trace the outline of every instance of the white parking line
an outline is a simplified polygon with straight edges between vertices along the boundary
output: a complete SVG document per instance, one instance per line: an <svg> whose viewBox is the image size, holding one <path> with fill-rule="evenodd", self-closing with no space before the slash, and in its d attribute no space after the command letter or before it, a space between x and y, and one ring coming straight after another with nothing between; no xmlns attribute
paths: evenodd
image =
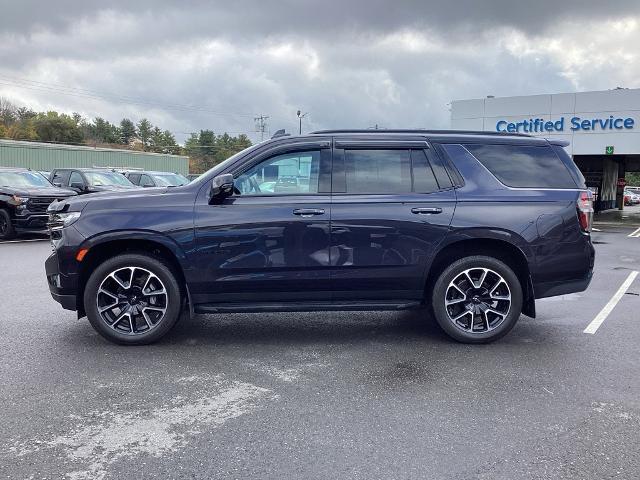
<svg viewBox="0 0 640 480"><path fill-rule="evenodd" d="M628 235L628 237L636 238L640 238L640 226L639 228L635 230L635 231Z"/></svg>
<svg viewBox="0 0 640 480"><path fill-rule="evenodd" d="M617 291L605 306L585 329L582 333L591 334L595 334L598 329L608 316L626 292L637 276L639 272L637 271L632 271Z"/></svg>

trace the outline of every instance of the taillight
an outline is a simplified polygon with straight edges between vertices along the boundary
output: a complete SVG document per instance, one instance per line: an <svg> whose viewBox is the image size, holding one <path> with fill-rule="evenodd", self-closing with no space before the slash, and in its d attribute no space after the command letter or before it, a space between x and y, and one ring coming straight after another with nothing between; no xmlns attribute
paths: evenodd
<svg viewBox="0 0 640 480"><path fill-rule="evenodd" d="M581 191L579 197L577 201L577 212L580 225L582 230L587 233L591 231L592 224L593 220L593 207L592 192L589 190L585 191Z"/></svg>

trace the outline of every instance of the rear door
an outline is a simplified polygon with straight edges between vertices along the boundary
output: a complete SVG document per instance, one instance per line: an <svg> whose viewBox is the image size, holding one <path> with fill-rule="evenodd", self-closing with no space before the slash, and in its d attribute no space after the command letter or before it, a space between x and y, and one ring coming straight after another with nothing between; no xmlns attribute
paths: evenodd
<svg viewBox="0 0 640 480"><path fill-rule="evenodd" d="M424 292L426 270L437 246L447 234L456 204L455 190L440 160L426 142L379 142L355 140L351 141L336 141L334 152L332 186L331 249L333 301L398 300L422 300Z"/></svg>

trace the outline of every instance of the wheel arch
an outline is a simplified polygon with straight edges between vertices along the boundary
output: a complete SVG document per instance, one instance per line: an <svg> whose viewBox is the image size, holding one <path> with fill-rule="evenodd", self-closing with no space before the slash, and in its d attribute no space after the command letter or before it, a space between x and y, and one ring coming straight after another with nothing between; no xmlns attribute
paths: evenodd
<svg viewBox="0 0 640 480"><path fill-rule="evenodd" d="M79 318L85 315L83 300L85 286L92 271L100 264L109 258L124 253L140 253L163 258L174 272L192 311L189 289L186 280L185 272L187 260L186 256L180 247L171 239L164 235L152 232L122 231L91 238L80 247L87 248L87 253L80 263L78 271L78 292L76 296L76 305Z"/></svg>
<svg viewBox="0 0 640 480"><path fill-rule="evenodd" d="M428 300L437 279L447 266L458 259L474 255L483 255L497 258L513 269L520 281L523 293L523 308L522 313L535 319L535 299L528 259L523 250L513 243L505 240L489 237L477 237L471 238L467 237L451 241L441 247L435 255L428 272L425 287L425 300Z"/></svg>

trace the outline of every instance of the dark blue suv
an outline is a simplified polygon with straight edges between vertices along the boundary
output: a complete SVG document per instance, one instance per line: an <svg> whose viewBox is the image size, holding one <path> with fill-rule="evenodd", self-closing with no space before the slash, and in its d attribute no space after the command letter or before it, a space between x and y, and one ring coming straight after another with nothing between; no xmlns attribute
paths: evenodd
<svg viewBox="0 0 640 480"><path fill-rule="evenodd" d="M473 132L396 130L374 131L341 130L275 138L245 149L185 186L86 195L51 204L49 222L54 251L45 264L51 294L63 307L87 316L94 328L107 339L127 345L154 342L171 330L185 308L192 313L342 310L393 310L426 307L450 337L468 343L490 342L506 334L522 314L535 317L535 299L585 290L592 276L594 250L590 237L592 213L591 196L577 167L563 149L564 143L526 136Z"/></svg>

